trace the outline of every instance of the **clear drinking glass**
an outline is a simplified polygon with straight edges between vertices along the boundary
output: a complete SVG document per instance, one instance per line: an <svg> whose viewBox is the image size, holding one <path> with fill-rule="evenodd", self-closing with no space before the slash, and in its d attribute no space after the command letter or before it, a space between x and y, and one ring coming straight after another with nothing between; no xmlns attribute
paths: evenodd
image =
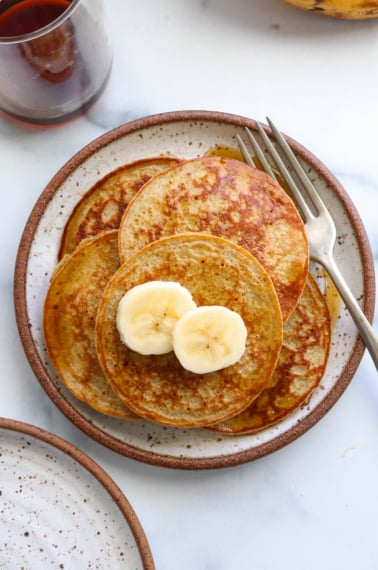
<svg viewBox="0 0 378 570"><path fill-rule="evenodd" d="M103 0L0 0L0 109L12 116L23 121L39 124L46 124L60 122L80 112L96 100L105 86L111 70L112 55L105 23Z"/></svg>

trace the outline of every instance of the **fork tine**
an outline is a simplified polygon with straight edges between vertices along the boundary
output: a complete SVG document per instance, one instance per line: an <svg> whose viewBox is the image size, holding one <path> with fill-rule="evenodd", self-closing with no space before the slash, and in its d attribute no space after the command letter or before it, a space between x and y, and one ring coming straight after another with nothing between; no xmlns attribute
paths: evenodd
<svg viewBox="0 0 378 570"><path fill-rule="evenodd" d="M262 166L264 171L270 175L274 180L277 180L276 177L260 147L250 131L246 126L245 129L250 141L257 158ZM245 162L251 166L256 168L256 164L252 158L249 151L240 135L237 134L236 137L238 144L240 150Z"/></svg>
<svg viewBox="0 0 378 570"><path fill-rule="evenodd" d="M265 172L269 175L275 180L277 181L276 177L270 165L261 149L252 133L248 127L245 127L245 130L254 151L259 161Z"/></svg>
<svg viewBox="0 0 378 570"><path fill-rule="evenodd" d="M279 148L282 150L290 164L302 183L315 207L319 210L326 208L318 193L315 189L311 181L296 157L286 140L268 116L267 121L271 129Z"/></svg>
<svg viewBox="0 0 378 570"><path fill-rule="evenodd" d="M244 142L238 133L236 136L239 148L246 163L251 166L255 168L255 165L253 160Z"/></svg>
<svg viewBox="0 0 378 570"><path fill-rule="evenodd" d="M257 122L257 126L260 136L264 143L270 155L274 161L278 170L290 189L295 200L302 214L305 219L311 219L313 215L307 203L298 188L295 182L282 159L266 133L260 124Z"/></svg>

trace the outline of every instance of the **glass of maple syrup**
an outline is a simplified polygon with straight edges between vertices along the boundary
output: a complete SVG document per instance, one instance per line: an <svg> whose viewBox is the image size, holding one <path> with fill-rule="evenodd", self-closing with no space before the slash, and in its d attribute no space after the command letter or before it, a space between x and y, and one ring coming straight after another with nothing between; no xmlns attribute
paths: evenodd
<svg viewBox="0 0 378 570"><path fill-rule="evenodd" d="M12 117L28 123L43 124L52 124L60 122L80 113L87 108L98 98L105 86L110 73L112 58L112 54L105 25L104 13L102 0L0 0L0 109Z"/></svg>

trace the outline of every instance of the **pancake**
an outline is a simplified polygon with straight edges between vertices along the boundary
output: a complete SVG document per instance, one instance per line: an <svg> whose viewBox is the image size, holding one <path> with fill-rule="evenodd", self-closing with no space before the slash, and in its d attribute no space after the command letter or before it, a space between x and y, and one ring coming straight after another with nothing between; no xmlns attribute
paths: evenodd
<svg viewBox="0 0 378 570"><path fill-rule="evenodd" d="M227 434L239 434L252 433L272 425L288 416L301 405L306 402L313 391L319 384L324 374L329 352L331 335L329 311L324 298L313 277L309 275L303 294L295 310L284 326L283 343L279 358L277 367L268 386L256 400L243 412L235 417L212 428L213 430Z"/></svg>
<svg viewBox="0 0 378 570"><path fill-rule="evenodd" d="M136 193L150 178L171 166L178 163L178 159L171 157L158 157L139 160L121 167L110 173L100 180L87 192L74 209L65 227L59 251L58 260L66 254L72 252L82 239L93 236L102 231L114 229L118 229L122 215L128 203Z"/></svg>
<svg viewBox="0 0 378 570"><path fill-rule="evenodd" d="M106 284L119 266L117 243L117 231L105 232L94 238L89 238L83 242L72 255L67 255L60 263L53 274L45 302L43 319L44 335L48 354L57 374L62 382L76 397L102 413L122 418L131 418L135 417L114 393L103 374L97 358L95 346L95 319L99 302Z"/></svg>
<svg viewBox="0 0 378 570"><path fill-rule="evenodd" d="M239 413L249 405L268 384L274 371L282 342L282 319L277 296L270 277L257 260L246 250L227 240L214 236L193 233L173 236L156 241L141 249L133 256L114 274L104 292L98 311L96 323L96 344L99 361L108 380L116 394L138 415L161 424L179 427L197 427L210 425ZM178 282L189 290L197 305L222 305L239 313L243 319L248 333L245 353L237 363L221 370L205 374L196 374L182 368L173 351L163 355L144 356L129 349L121 342L116 325L116 315L119 302L126 292L139 284L154 280Z"/></svg>
<svg viewBox="0 0 378 570"><path fill-rule="evenodd" d="M119 231L119 252L122 263L147 244L166 236L188 232L201 232L226 238L245 248L256 257L270 275L277 292L284 321L288 318L298 302L307 278L309 258L308 245L303 223L292 201L281 187L264 173L239 161L222 157L203 157L184 162L169 169L148 182L131 201L122 218Z"/></svg>

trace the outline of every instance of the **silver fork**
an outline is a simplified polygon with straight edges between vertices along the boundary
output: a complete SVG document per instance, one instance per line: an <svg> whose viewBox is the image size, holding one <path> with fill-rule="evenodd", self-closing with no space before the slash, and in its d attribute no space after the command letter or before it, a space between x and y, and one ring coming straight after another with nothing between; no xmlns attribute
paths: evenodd
<svg viewBox="0 0 378 570"><path fill-rule="evenodd" d="M261 125L257 123L258 132L273 162L276 169L288 186L304 222L309 245L311 259L321 264L327 271L351 315L365 345L370 354L378 371L378 337L350 290L335 261L333 253L336 237L336 227L333 219L314 186L294 154L286 140L268 117L268 123L273 134L276 144L298 178L312 203L316 212L310 208L299 186L295 181L273 144ZM262 149L251 131L246 127L246 132L250 143L264 171L275 179L277 179ZM245 161L252 166L255 165L242 138L237 134L237 139L240 150Z"/></svg>

